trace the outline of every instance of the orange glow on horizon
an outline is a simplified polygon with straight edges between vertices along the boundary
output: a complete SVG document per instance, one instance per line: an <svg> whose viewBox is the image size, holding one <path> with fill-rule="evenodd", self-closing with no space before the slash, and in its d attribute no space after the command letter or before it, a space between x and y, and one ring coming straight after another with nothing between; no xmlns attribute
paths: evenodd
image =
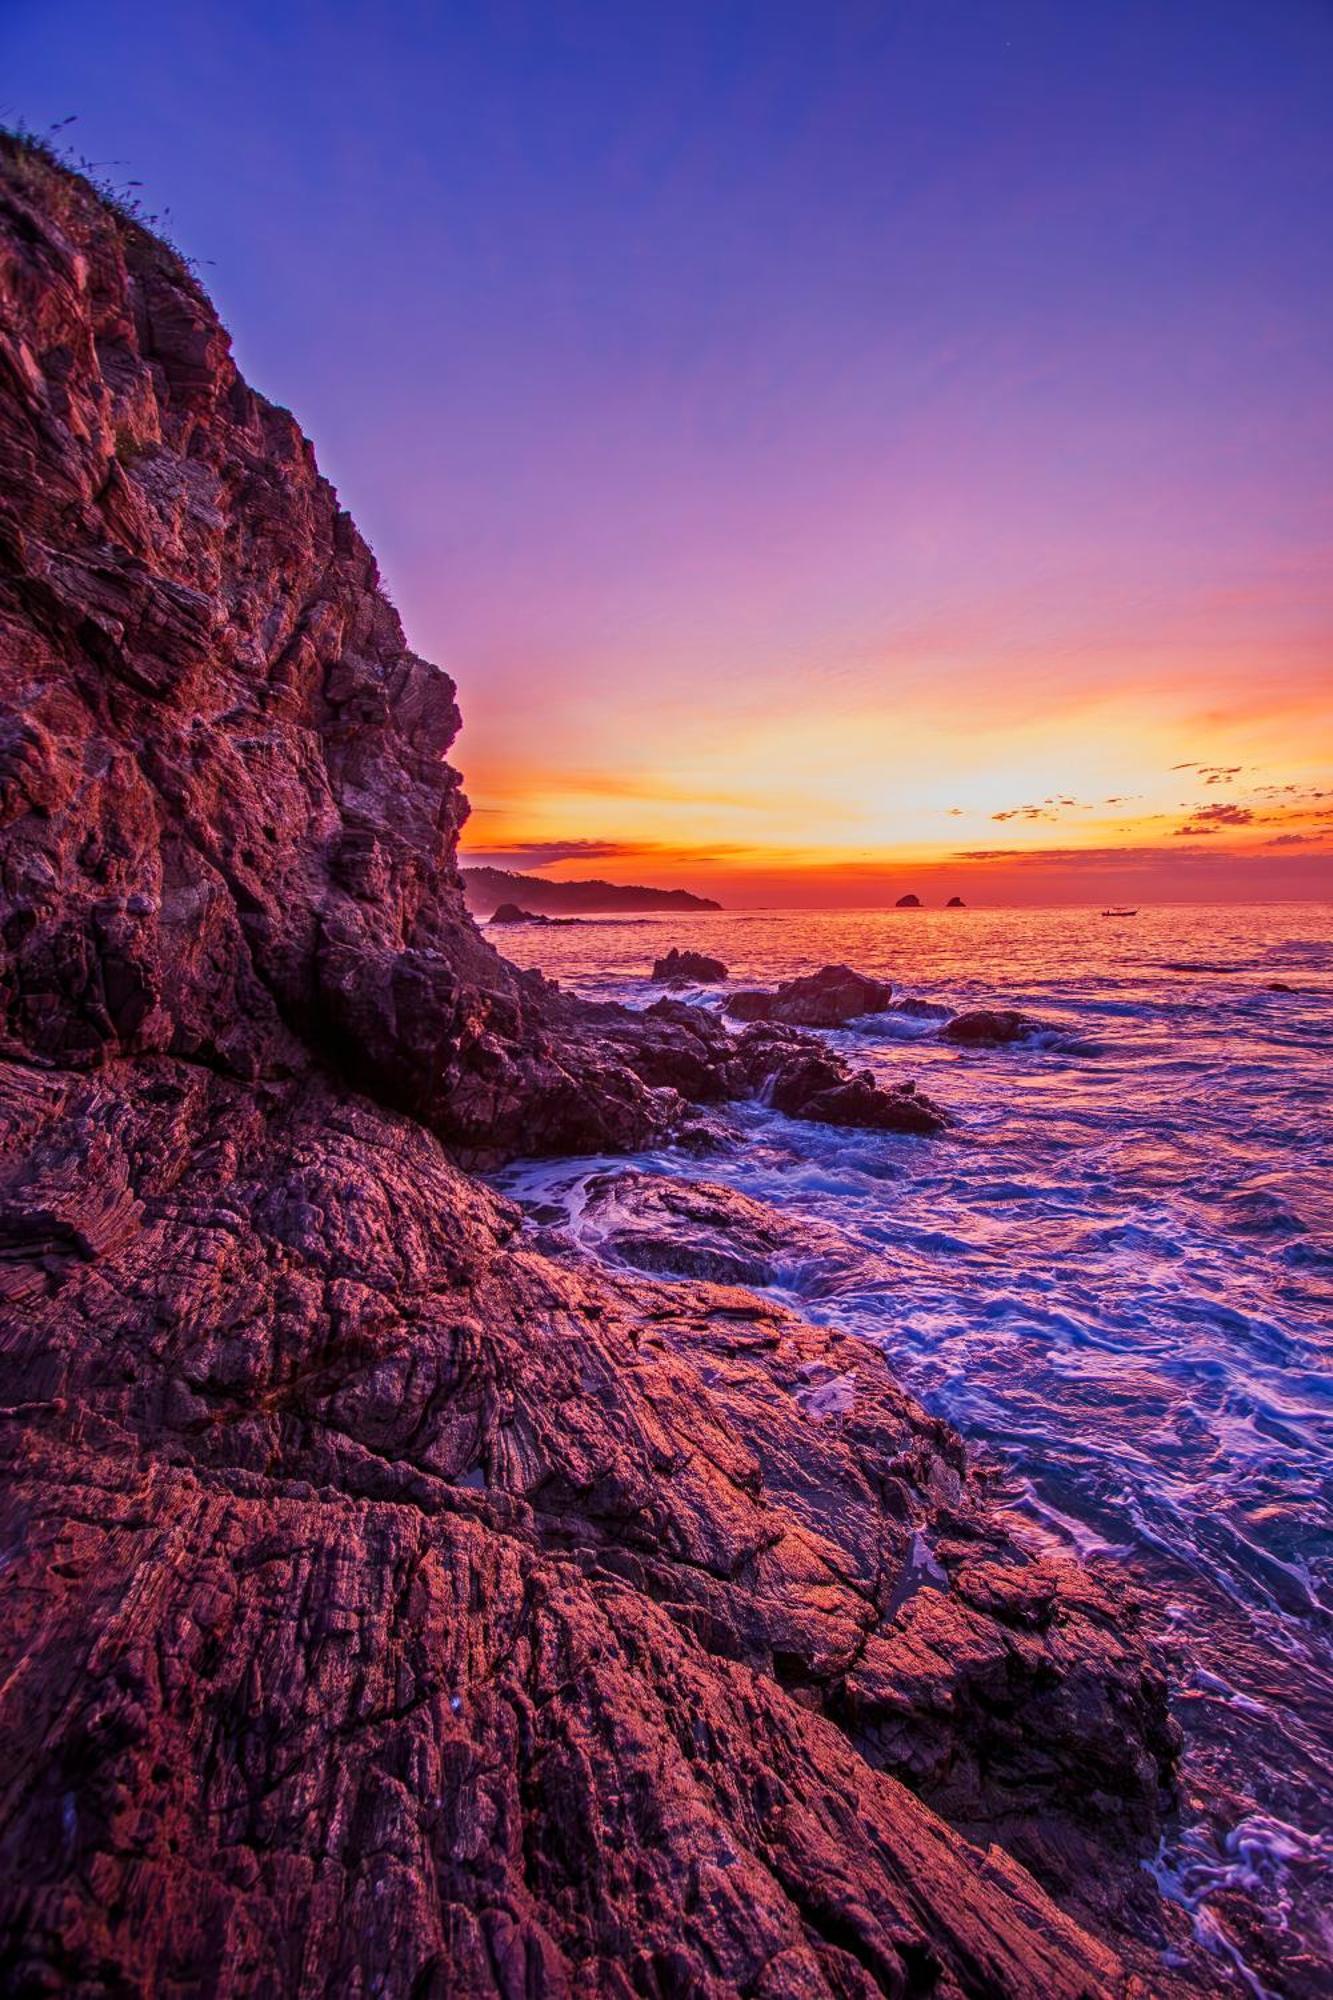
<svg viewBox="0 0 1333 2000"><path fill-rule="evenodd" d="M895 701L823 700L819 708L777 700L719 730L716 715L661 717L640 732L628 701L609 706L584 741L567 746L549 730L546 756L506 757L517 732L507 723L503 746L483 742L472 759L468 727L458 748L475 810L463 836L463 859L566 879L595 875L694 889L734 904L876 904L911 889L997 902L1087 902L1118 893L1175 901L1322 897L1333 891L1333 730L1323 681L1288 664L1283 699L1256 706L1242 675L1215 674L1209 703L1178 673L1107 693L1054 687L1055 675L1030 662L1001 689L990 674L956 674L942 690L906 674ZM579 760L594 750L607 760L601 768Z"/></svg>

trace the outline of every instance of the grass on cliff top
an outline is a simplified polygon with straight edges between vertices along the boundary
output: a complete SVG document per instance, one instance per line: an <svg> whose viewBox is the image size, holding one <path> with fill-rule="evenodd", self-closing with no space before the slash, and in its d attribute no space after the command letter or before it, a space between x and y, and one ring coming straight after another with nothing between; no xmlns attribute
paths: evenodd
<svg viewBox="0 0 1333 2000"><path fill-rule="evenodd" d="M207 301L194 261L164 233L169 211L147 212L131 181L120 185L107 176L100 165L82 156L59 135L74 121L68 118L38 134L21 123L0 122L0 163L27 193L42 199L59 216L77 204L99 210L110 220L120 236L130 268L157 267Z"/></svg>

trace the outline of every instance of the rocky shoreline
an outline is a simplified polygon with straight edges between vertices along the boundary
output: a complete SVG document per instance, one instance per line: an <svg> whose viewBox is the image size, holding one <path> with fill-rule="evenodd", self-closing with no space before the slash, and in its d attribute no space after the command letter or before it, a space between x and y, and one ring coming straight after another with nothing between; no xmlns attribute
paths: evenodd
<svg viewBox="0 0 1333 2000"><path fill-rule="evenodd" d="M757 1300L725 1269L679 1278L581 1260L471 1176L516 1155L709 1143L726 1103L760 1093L797 1117L932 1134L947 1115L907 1086L886 1089L781 1017L733 1027L670 998L642 1011L584 1003L502 960L467 916L455 853L466 805L447 756L460 722L448 676L410 652L372 560L293 420L243 383L211 305L179 258L38 149L0 143L0 920L4 927L0 1201L6 1593L0 1709L0 1976L8 1992L475 1996L1087 1996L1210 1992L1208 1971L1140 1867L1171 1808L1175 1733L1129 1596L1020 1541L951 1430L904 1394L877 1351ZM771 1221L716 1214L717 1239L752 1244Z"/></svg>

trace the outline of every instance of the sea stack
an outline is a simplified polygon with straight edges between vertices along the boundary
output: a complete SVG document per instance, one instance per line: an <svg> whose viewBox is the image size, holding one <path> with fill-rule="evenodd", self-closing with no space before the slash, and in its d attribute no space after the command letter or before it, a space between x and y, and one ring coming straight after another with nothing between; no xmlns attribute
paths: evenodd
<svg viewBox="0 0 1333 2000"><path fill-rule="evenodd" d="M920 898L914 894L909 893L902 896L897 899L895 907L901 909L917 909L922 907Z"/></svg>

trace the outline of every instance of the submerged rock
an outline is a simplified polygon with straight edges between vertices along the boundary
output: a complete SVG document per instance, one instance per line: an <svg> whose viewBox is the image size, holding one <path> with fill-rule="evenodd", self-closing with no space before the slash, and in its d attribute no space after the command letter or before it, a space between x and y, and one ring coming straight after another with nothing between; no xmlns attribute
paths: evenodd
<svg viewBox="0 0 1333 2000"><path fill-rule="evenodd" d="M977 1009L955 1016L940 1028L941 1039L964 1045L1001 1045L1029 1040L1046 1031L1044 1024L1015 1010L1003 1009Z"/></svg>
<svg viewBox="0 0 1333 2000"><path fill-rule="evenodd" d="M591 1177L583 1186L578 1216L577 1241L606 1259L646 1273L737 1285L769 1286L795 1264L821 1262L833 1270L847 1264L847 1249L835 1231L816 1223L801 1223L738 1191L710 1181L685 1181L631 1167Z"/></svg>
<svg viewBox="0 0 1333 2000"><path fill-rule="evenodd" d="M717 2000L843 2000L878 1993L1086 2000L1124 1994L1137 1935L1117 1922L1110 1884L1142 1884L1176 1753L1161 1680L1137 1633L1133 1602L1068 1561L1030 1556L952 1433L902 1391L880 1352L724 1284L657 1282L533 1248L515 1210L462 1169L520 1152L639 1147L690 1126L691 1106L768 1088L809 1115L886 1119L896 1099L797 1034L685 1020L702 1010L593 1008L506 964L466 916L454 858L465 807L447 753L459 722L449 678L409 650L369 554L292 419L247 387L209 303L179 259L34 149L0 139L0 282L6 305L0 388L0 924L0 1334L6 1366L0 1469L8 1615L0 1628L0 1750L9 1779L0 1842L0 1965L13 1992L382 1995L391 2000L709 1995Z"/></svg>
<svg viewBox="0 0 1333 2000"><path fill-rule="evenodd" d="M653 980L660 983L674 984L697 983L715 983L727 980L729 970L722 961L698 952L673 948L665 955L655 961L652 973Z"/></svg>

